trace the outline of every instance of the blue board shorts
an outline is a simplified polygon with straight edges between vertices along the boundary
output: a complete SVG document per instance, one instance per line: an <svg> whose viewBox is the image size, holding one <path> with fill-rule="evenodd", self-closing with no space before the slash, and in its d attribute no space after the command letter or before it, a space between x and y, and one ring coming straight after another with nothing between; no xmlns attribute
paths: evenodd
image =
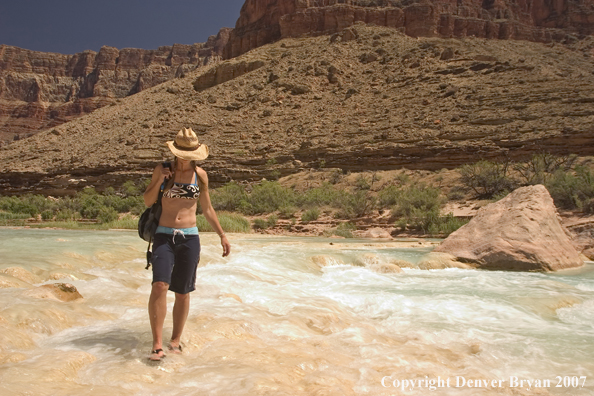
<svg viewBox="0 0 594 396"><path fill-rule="evenodd" d="M171 291L181 294L186 294L195 290L196 277L196 273L200 257L200 241L197 228L176 229L159 226L156 231L153 243L152 268L153 272L153 282L163 282L168 284Z"/></svg>

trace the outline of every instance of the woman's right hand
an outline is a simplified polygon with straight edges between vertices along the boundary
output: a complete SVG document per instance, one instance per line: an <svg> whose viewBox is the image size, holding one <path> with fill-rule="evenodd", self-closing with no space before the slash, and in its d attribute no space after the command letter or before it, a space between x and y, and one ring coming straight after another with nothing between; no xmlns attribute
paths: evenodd
<svg viewBox="0 0 594 396"><path fill-rule="evenodd" d="M162 167L160 176L161 184L166 178L170 178L172 175L172 173L170 167Z"/></svg>

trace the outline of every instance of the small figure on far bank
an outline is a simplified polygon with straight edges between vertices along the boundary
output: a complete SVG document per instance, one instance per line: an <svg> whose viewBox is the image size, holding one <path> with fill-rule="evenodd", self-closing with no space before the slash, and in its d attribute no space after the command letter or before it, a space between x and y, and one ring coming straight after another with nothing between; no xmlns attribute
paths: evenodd
<svg viewBox="0 0 594 396"><path fill-rule="evenodd" d="M228 256L230 252L230 244L219 222L210 200L208 189L208 174L195 163L208 157L208 146L200 144L194 130L185 128L179 131L174 141L167 142L168 147L176 157L170 167L165 167L161 164L157 165L153 172L152 179L144 194L144 202L148 207L157 201L161 187L165 182L162 199L162 212L154 239L152 262L153 273L152 288L148 308L153 339L153 346L149 359L157 361L164 357L162 334L167 308L167 290L175 292L175 301L173 309L173 330L168 349L171 353L182 353L181 336L189 312L190 292L195 291L196 274L200 256L200 240L196 223L196 212L198 200L205 218L219 236L223 250L223 257Z"/></svg>

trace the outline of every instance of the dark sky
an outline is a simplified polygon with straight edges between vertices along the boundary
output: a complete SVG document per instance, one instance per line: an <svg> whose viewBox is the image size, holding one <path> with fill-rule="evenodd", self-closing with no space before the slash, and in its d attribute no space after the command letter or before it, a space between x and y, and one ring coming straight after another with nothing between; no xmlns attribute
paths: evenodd
<svg viewBox="0 0 594 396"><path fill-rule="evenodd" d="M128 47L148 49L155 49L160 46L177 43L190 44L207 41L208 36L216 34L221 27L234 27L244 0L86 0L0 0L0 43L38 51L72 54L89 49L97 51L105 44L119 49Z"/></svg>

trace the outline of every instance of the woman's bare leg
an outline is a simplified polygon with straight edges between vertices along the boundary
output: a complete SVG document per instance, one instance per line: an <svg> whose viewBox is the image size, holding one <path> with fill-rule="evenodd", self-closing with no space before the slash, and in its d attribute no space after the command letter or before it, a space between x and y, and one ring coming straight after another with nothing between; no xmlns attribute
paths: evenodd
<svg viewBox="0 0 594 396"><path fill-rule="evenodd" d="M173 347L179 347L183 330L189 313L190 293L184 294L175 293L175 301L173 309L173 330L171 339L170 344Z"/></svg>
<svg viewBox="0 0 594 396"><path fill-rule="evenodd" d="M154 282L152 286L151 295L150 295L148 308L153 339L153 350L163 349L162 342L162 338L163 328L167 310L167 293L169 286L166 282ZM161 352L159 356L164 355Z"/></svg>

